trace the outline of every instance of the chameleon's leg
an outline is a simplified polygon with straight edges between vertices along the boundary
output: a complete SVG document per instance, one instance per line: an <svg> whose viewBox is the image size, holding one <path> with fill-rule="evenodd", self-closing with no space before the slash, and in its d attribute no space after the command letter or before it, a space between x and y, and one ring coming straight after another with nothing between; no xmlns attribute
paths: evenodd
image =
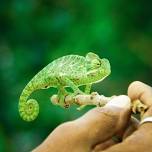
<svg viewBox="0 0 152 152"><path fill-rule="evenodd" d="M68 94L68 93L63 86L59 86L58 89L58 98L59 100L58 105L62 106L60 107L68 108L69 106L70 105L65 102L65 98Z"/></svg>
<svg viewBox="0 0 152 152"><path fill-rule="evenodd" d="M79 87L75 85L74 82L67 78L64 78L64 80L67 86L71 87L74 92L73 95L81 94L85 94L78 88Z"/></svg>
<svg viewBox="0 0 152 152"><path fill-rule="evenodd" d="M88 94L90 93L92 84L87 84L85 88L85 93Z"/></svg>
<svg viewBox="0 0 152 152"><path fill-rule="evenodd" d="M73 81L72 81L66 77L64 77L64 80L62 77L58 77L57 79L59 83L60 82L62 85L63 81L66 85L67 86L71 87L73 91L74 92L69 95L73 97L73 98L78 94L85 94L78 88L79 87L75 85ZM67 105L65 106L69 105L65 103L65 98L67 94L65 96L62 90L61 89L61 85L58 87L60 92L59 93L58 95L60 99L58 100L60 100L59 103L60 106Z"/></svg>
<svg viewBox="0 0 152 152"><path fill-rule="evenodd" d="M78 94L84 94L71 80L67 78L66 77L65 81L67 85L73 89L74 93L70 94L74 97ZM86 105L81 105L81 106L76 109L78 110L82 110L85 106ZM91 86L89 85L86 90L87 92L91 92L90 91Z"/></svg>
<svg viewBox="0 0 152 152"><path fill-rule="evenodd" d="M68 108L70 105L67 103L65 101L66 96L69 94L66 90L65 87L62 82L63 82L62 77L56 77L56 79L58 82L57 87L58 91L57 95L58 99L56 104L55 102L55 104L65 108Z"/></svg>

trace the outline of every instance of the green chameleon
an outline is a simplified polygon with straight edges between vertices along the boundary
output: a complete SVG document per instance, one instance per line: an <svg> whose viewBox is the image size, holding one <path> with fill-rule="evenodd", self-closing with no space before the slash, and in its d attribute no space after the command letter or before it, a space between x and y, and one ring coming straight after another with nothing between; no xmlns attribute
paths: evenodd
<svg viewBox="0 0 152 152"><path fill-rule="evenodd" d="M68 93L65 88L68 87L72 88L73 92L72 95L74 96L78 94L82 94L84 93L89 94L91 89L91 85L100 81L101 81L110 74L111 70L110 69L110 64L108 60L104 58L102 59L97 55L95 53L89 52L85 57L77 55L70 55L64 56L55 60L42 69L39 73L37 73L25 87L21 94L19 101L19 113L23 120L28 121L33 121L38 116L39 110L39 106L38 102L34 99L28 99L32 92L39 89L46 89L50 87L54 87L58 89L58 96L59 100L58 104L62 107L66 107L68 106L65 102L65 98ZM83 85L86 85L85 90L83 93L78 87Z"/></svg>

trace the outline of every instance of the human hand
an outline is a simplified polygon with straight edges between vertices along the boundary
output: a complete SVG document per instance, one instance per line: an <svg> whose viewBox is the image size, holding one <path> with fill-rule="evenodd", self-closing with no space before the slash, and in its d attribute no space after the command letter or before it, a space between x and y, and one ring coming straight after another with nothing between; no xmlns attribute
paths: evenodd
<svg viewBox="0 0 152 152"><path fill-rule="evenodd" d="M138 129L133 133L131 133L132 131L129 133L129 128L126 132L127 134L125 135L124 133L124 140L120 143L107 149L107 150L101 152L104 152L143 152L152 152L152 122L145 122L147 123L140 124L138 125ZM143 103L148 106L148 110L145 113L142 118L143 119L147 117L151 117L152 115L152 87L149 86L141 82L137 81L136 81L132 83L131 84L128 89L128 95L131 99L132 101L138 99ZM127 135L131 134L130 135L130 136Z"/></svg>
<svg viewBox="0 0 152 152"><path fill-rule="evenodd" d="M135 129L137 129L138 122L132 119L129 126L130 112L130 103L129 99L123 96L119 96L111 100L109 104L102 108L96 108L88 112L83 116L76 120L69 122L63 124L56 128L49 136L39 147L34 150L36 152L50 152L48 151L58 152L62 151L63 152L100 152L137 152L135 151L142 152L148 152L152 151L151 141L152 139L152 123L146 123L139 126L138 130L134 132ZM129 86L128 93L129 97L133 100L135 99L139 99L145 104L149 106L148 111L144 115L144 117L152 115L152 107L151 109L152 101L152 88L140 82L134 82ZM111 138L115 135L119 135L123 140L120 144L117 143ZM107 149L104 151L102 150Z"/></svg>
<svg viewBox="0 0 152 152"><path fill-rule="evenodd" d="M105 107L101 108L95 108L91 110L81 117L73 121L64 123L55 129L48 137L38 148L33 151L38 152L44 152L42 151L49 152L82 152L87 152L101 150L116 144L116 142L111 138L114 136L120 134L126 128L128 121L130 118L130 99L126 96L122 95L115 98L110 101Z"/></svg>

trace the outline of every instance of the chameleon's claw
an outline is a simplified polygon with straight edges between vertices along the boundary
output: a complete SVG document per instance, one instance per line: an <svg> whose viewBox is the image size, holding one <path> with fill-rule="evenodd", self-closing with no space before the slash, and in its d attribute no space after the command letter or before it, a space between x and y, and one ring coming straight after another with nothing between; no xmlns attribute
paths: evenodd
<svg viewBox="0 0 152 152"><path fill-rule="evenodd" d="M69 108L70 106L70 104L66 104L65 103L64 108Z"/></svg>
<svg viewBox="0 0 152 152"><path fill-rule="evenodd" d="M66 99L67 95L59 95L61 96L57 95L53 95L50 100L51 100L52 104L60 106L63 108L69 108L70 106L70 104L66 102Z"/></svg>
<svg viewBox="0 0 152 152"><path fill-rule="evenodd" d="M68 95L67 93L64 97L64 108L69 108L70 106L70 104L66 102L66 98Z"/></svg>

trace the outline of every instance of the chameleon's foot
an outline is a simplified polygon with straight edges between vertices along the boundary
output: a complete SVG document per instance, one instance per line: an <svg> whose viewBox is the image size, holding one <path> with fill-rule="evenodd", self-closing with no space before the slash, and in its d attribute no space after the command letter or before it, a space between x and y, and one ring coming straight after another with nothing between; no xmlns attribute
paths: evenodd
<svg viewBox="0 0 152 152"><path fill-rule="evenodd" d="M51 97L51 100L52 104L59 106L61 106L63 108L69 108L70 106L70 104L65 101L66 96L62 96L54 95Z"/></svg>
<svg viewBox="0 0 152 152"><path fill-rule="evenodd" d="M80 90L78 90L74 92L69 94L72 99L75 100L76 100L76 96L79 95L85 95L85 93Z"/></svg>
<svg viewBox="0 0 152 152"><path fill-rule="evenodd" d="M74 100L76 100L76 96L79 95L85 95L85 93L80 90L76 91L75 92L70 94L71 98ZM81 110L85 108L83 107L86 107L86 105L80 105L77 109L77 110Z"/></svg>
<svg viewBox="0 0 152 152"><path fill-rule="evenodd" d="M63 108L69 108L70 106L70 104L65 101L67 100L65 100L67 95L69 94L63 95L59 94L61 95L57 94L59 95L53 95L51 98L51 102L55 105L57 105Z"/></svg>
<svg viewBox="0 0 152 152"><path fill-rule="evenodd" d="M70 104L66 103L66 100L65 99L67 95L63 95L59 97L59 105L64 108L69 108L70 106Z"/></svg>
<svg viewBox="0 0 152 152"><path fill-rule="evenodd" d="M79 90L78 90L73 93L71 93L72 96L81 95L85 95L85 93L83 91Z"/></svg>

